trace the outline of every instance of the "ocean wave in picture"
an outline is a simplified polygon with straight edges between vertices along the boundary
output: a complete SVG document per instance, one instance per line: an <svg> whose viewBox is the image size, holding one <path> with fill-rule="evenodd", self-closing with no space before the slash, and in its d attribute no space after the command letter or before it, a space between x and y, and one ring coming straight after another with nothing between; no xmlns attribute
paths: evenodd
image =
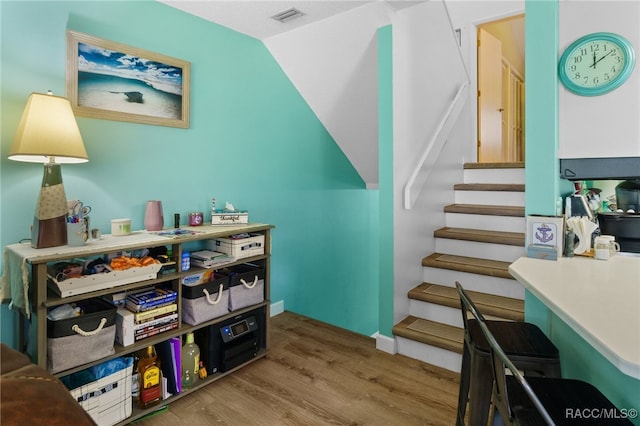
<svg viewBox="0 0 640 426"><path fill-rule="evenodd" d="M78 106L89 107L121 112L173 119L182 119L182 68L82 43L78 43Z"/></svg>

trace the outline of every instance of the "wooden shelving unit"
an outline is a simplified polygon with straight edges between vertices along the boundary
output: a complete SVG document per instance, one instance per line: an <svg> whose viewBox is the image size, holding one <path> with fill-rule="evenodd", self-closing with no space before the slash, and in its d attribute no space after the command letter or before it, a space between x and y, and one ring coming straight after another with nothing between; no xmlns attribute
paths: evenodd
<svg viewBox="0 0 640 426"><path fill-rule="evenodd" d="M114 342L115 353L107 357L66 370L54 373L59 378L118 357L129 356L150 345L154 345L167 339L221 323L237 316L262 308L266 313L264 321L264 337L262 346L255 357L240 365L222 373L216 373L199 382L195 387L164 400L160 406L168 404L213 382L245 365L265 356L269 348L270 266L271 242L270 233L273 226L266 224L242 224L229 226L213 225L183 228L190 233L170 237L144 231L136 232L129 236L119 237L104 235L101 240L88 242L85 246L77 247L64 246L46 249L34 249L28 244L16 244L5 247L15 255L25 261L31 271L31 281L23 284L29 287L30 304L34 317L31 322L37 329L35 346L35 353L31 354L33 362L46 369L47 365L47 311L54 307L87 299L162 284L170 284L178 294L178 328L136 342L132 345L124 347ZM191 251L195 248L204 249L205 240L228 237L240 233L264 234L264 254L240 259L222 266L229 267L240 264L257 262L264 266L264 302L233 311L227 314L194 326L182 322L182 290L181 279L204 269L192 266L188 271L182 271L180 261L183 251ZM164 246L171 251L171 258L176 261L176 272L158 274L157 278L111 287L107 283L104 288L82 294L61 297L53 291L47 273L47 266L53 263L80 258L93 258L119 252L154 248ZM133 403L132 414L119 424L126 424L157 410L158 406L142 410ZM27 336L21 335L21 348L25 350Z"/></svg>

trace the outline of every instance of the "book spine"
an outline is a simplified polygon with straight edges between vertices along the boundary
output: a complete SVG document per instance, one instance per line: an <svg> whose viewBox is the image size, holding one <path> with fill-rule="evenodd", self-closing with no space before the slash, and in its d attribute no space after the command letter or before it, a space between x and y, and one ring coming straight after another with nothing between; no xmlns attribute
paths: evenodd
<svg viewBox="0 0 640 426"><path fill-rule="evenodd" d="M146 320L151 319L166 313L172 312L177 310L177 303L173 303L164 306L149 310L137 313L134 313L134 321L139 322Z"/></svg>
<svg viewBox="0 0 640 426"><path fill-rule="evenodd" d="M166 325L135 336L134 337L134 341L139 341L156 335L164 332L167 331L175 329L178 327L178 320Z"/></svg>
<svg viewBox="0 0 640 426"><path fill-rule="evenodd" d="M178 393L182 393L181 372L181 352L182 342L181 337L174 337L170 339L170 342L173 350L172 357L176 375L175 379L177 385Z"/></svg>
<svg viewBox="0 0 640 426"><path fill-rule="evenodd" d="M169 313L135 324L134 327L134 332L138 332L136 331L150 327L151 327L165 324L173 320L177 319L177 313Z"/></svg>
<svg viewBox="0 0 640 426"><path fill-rule="evenodd" d="M169 320L163 323L144 327L134 330L134 336L139 335L140 335L151 332L155 330L160 329L166 326L174 323L178 321L176 317L175 319Z"/></svg>
<svg viewBox="0 0 640 426"><path fill-rule="evenodd" d="M169 297L175 297L177 294L177 292L173 290L158 288L153 288L145 292L135 293L127 295L127 299L135 303L141 303L150 302L158 300L163 300Z"/></svg>
<svg viewBox="0 0 640 426"><path fill-rule="evenodd" d="M177 298L177 293L172 295L167 295L162 299L137 303L131 300L127 299L125 305L128 309L134 312L140 312L149 310L155 308L170 304L175 302Z"/></svg>

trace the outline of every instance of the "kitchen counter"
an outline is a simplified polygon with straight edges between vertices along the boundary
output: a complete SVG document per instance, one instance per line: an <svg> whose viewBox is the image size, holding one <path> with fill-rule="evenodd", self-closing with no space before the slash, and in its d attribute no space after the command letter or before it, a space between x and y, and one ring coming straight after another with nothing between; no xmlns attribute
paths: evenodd
<svg viewBox="0 0 640 426"><path fill-rule="evenodd" d="M561 258L556 261L545 260L523 257L515 261L509 268L511 274L552 311L623 373L636 379L640 379L640 257L619 254L606 261L597 260L585 257Z"/></svg>

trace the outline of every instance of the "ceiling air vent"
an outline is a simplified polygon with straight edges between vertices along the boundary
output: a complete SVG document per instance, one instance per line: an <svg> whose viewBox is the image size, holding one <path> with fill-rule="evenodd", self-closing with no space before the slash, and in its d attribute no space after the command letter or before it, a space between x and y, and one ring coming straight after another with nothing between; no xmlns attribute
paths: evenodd
<svg viewBox="0 0 640 426"><path fill-rule="evenodd" d="M274 15L270 17L282 23L287 22L305 15L304 13L295 8L291 8L286 10L285 10Z"/></svg>

